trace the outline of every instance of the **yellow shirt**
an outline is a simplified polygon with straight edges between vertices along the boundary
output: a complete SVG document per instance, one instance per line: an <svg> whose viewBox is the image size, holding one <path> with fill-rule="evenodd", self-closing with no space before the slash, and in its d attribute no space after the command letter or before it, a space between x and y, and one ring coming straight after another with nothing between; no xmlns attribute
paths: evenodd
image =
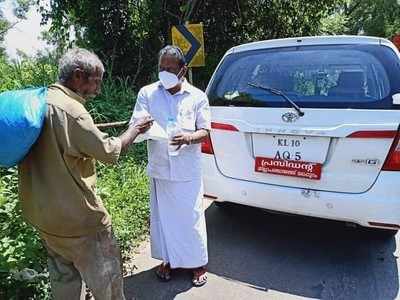
<svg viewBox="0 0 400 300"><path fill-rule="evenodd" d="M83 105L85 100L69 89L59 84L49 86L47 98L47 111L44 125L40 137L19 166L19 191L23 213L26 219L39 230L51 235L63 237L78 237L102 230L111 225L111 220L101 200L96 194L96 186L95 159L107 163L114 163L118 160L121 149L121 142L119 138L111 137L97 129L90 115Z"/></svg>

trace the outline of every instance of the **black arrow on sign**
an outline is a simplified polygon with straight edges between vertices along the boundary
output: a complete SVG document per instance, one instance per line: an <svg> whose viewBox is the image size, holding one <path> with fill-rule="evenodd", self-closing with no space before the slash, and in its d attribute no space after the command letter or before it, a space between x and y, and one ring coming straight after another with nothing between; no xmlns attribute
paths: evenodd
<svg viewBox="0 0 400 300"><path fill-rule="evenodd" d="M182 34L191 45L191 47L185 56L186 63L189 65L193 58L196 54L199 49L200 49L201 45L201 44L192 33L188 30L186 26L182 25L177 25L176 27L178 31Z"/></svg>

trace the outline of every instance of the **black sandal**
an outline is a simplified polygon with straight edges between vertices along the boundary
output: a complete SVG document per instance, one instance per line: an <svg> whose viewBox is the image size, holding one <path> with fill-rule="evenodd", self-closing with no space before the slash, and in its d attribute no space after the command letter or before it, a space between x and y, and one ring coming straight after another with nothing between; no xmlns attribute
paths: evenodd
<svg viewBox="0 0 400 300"><path fill-rule="evenodd" d="M159 265L155 272L158 278L162 281L166 282L171 280L171 270L170 265L169 263L165 264L163 263Z"/></svg>
<svg viewBox="0 0 400 300"><path fill-rule="evenodd" d="M206 284L207 282L207 271L205 267L198 267L200 268L193 269L193 277L192 282L193 286L198 287L200 287Z"/></svg>

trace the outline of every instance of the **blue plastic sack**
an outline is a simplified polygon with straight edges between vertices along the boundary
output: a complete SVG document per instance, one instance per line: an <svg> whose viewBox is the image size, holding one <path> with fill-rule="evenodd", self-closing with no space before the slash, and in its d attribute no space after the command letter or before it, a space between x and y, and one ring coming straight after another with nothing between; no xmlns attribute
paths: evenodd
<svg viewBox="0 0 400 300"><path fill-rule="evenodd" d="M19 163L26 155L39 136L43 125L47 107L46 102L47 88L44 87L40 88L34 88L22 90L11 91L0 93L0 167L11 167Z"/></svg>

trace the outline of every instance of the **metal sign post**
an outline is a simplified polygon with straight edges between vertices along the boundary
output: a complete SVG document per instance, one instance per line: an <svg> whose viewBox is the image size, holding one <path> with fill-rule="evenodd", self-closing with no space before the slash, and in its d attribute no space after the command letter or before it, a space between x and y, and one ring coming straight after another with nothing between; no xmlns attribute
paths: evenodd
<svg viewBox="0 0 400 300"><path fill-rule="evenodd" d="M193 74L192 69L190 66L188 69L188 75L189 79L188 77L190 83L193 84Z"/></svg>

